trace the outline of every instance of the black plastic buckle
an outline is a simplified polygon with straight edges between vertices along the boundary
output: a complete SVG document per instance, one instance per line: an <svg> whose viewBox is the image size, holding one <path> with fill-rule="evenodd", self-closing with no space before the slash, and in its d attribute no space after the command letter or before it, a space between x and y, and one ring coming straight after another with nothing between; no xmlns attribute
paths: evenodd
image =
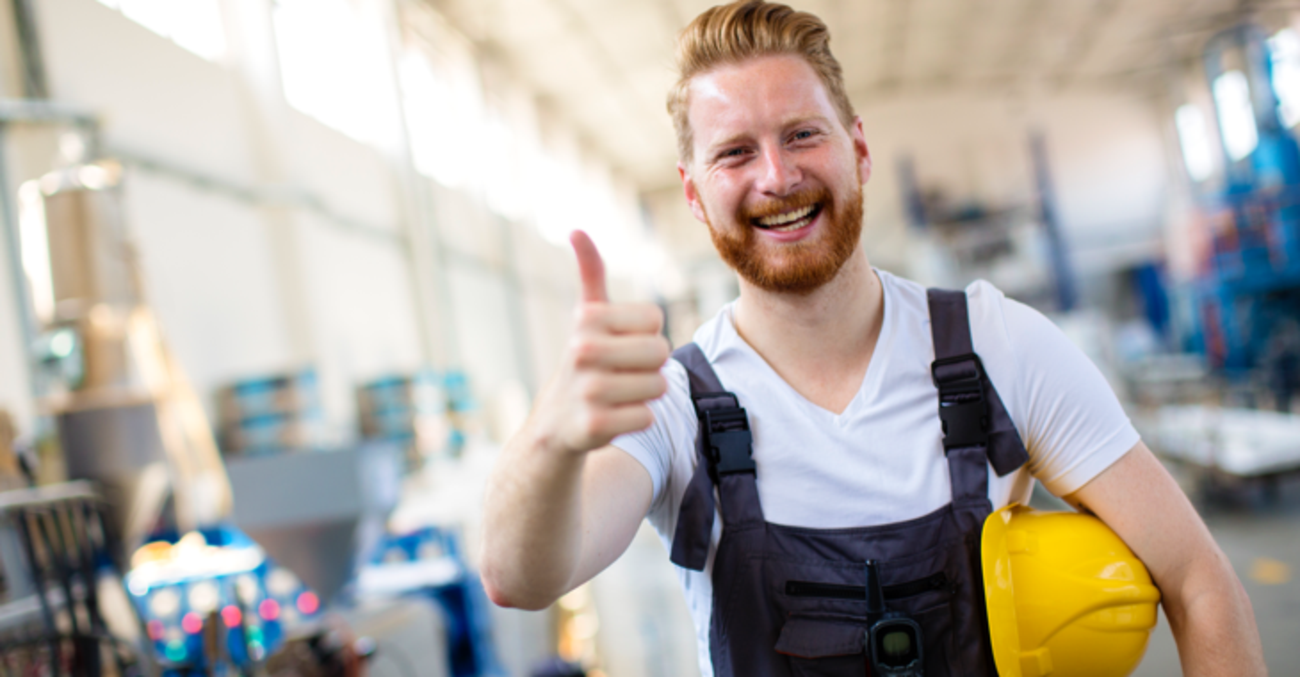
<svg viewBox="0 0 1300 677"><path fill-rule="evenodd" d="M983 386L985 372L979 357L974 353L936 360L932 364L932 377L940 395L939 413L944 435L943 443L946 450L959 447L988 445L989 409ZM942 367L953 367L960 365L970 365L970 370L949 369L945 371Z"/></svg>
<svg viewBox="0 0 1300 677"><path fill-rule="evenodd" d="M707 410L703 412L703 424L707 447L714 472L717 477L739 473L756 473L756 466L752 459L752 438L745 409L736 406Z"/></svg>

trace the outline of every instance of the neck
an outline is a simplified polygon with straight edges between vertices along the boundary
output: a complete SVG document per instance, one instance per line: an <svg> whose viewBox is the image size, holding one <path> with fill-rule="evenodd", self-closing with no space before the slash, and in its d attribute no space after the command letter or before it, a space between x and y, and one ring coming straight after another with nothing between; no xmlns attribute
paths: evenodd
<svg viewBox="0 0 1300 677"><path fill-rule="evenodd" d="M873 352L883 318L883 292L880 280L871 267L863 249L859 247L830 282L808 295L799 295L766 291L741 280L741 295L734 308L734 321L737 332L779 373L789 381L791 376L808 371L824 374L855 374L859 383Z"/></svg>

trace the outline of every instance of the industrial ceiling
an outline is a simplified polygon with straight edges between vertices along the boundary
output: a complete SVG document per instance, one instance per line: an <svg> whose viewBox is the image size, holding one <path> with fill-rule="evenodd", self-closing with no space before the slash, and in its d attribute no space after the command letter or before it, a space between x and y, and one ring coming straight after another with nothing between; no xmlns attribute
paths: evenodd
<svg viewBox="0 0 1300 677"><path fill-rule="evenodd" d="M820 15L832 28L832 47L843 64L849 93L858 106L879 98L958 89L1011 93L1024 89L1051 90L1085 87L1131 87L1157 91L1172 71L1195 56L1208 36L1248 16L1276 23L1299 4L1224 0L796 0L791 5ZM584 142L645 191L673 183L675 158L671 125L663 105L674 78L671 67L673 38L693 17L716 2L712 0L426 0L485 54L495 57L540 96L543 106L584 132Z"/></svg>

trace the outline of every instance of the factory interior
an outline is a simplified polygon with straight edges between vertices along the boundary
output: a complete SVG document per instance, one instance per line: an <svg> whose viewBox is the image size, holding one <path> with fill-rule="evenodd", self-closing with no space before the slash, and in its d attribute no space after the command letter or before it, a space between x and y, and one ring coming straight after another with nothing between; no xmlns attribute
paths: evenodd
<svg viewBox="0 0 1300 677"><path fill-rule="evenodd" d="M702 673L695 628L665 543L646 522L614 565L540 612L493 605L479 576L485 485L497 459L566 353L581 287L569 233L584 230L603 254L611 299L657 304L669 344L679 346L740 293L737 280L684 200L673 128L664 100L674 83L673 40L712 0L5 0L0 6L0 675L267 675L696 677ZM960 289L980 278L1049 317L1100 369L1138 431L1191 499L1249 594L1271 674L1300 674L1300 30L1300 6L1278 0L791 0L825 20L873 160L861 240L873 266L928 286ZM1134 676L1181 675L1178 650L1162 612ZM1034 505L1070 510L1039 485Z"/></svg>

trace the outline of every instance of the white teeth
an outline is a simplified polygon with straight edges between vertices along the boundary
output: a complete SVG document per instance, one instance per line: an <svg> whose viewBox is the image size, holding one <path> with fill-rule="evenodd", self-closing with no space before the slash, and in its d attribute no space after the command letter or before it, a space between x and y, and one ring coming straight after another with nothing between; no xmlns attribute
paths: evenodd
<svg viewBox="0 0 1300 677"><path fill-rule="evenodd" d="M760 225L778 230L788 230L791 228L780 228L780 226L801 220L808 215L815 209L816 205L810 205L803 208L781 214L765 217L757 220Z"/></svg>

